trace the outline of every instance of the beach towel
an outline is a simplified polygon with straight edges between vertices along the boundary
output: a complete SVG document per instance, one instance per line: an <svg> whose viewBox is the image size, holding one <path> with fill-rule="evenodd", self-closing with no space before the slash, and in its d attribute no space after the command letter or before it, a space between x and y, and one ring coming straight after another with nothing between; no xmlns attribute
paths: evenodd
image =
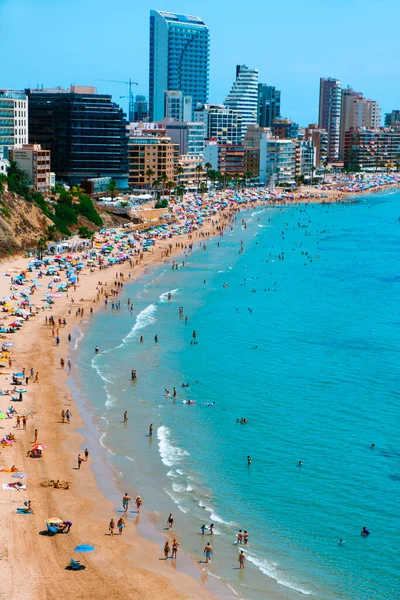
<svg viewBox="0 0 400 600"><path fill-rule="evenodd" d="M17 491L16 488L12 487L8 487L10 486L7 484L3 484L3 489L6 490L12 490ZM28 487L25 485L21 485L23 486L19 486L20 491L21 490L24 490Z"/></svg>

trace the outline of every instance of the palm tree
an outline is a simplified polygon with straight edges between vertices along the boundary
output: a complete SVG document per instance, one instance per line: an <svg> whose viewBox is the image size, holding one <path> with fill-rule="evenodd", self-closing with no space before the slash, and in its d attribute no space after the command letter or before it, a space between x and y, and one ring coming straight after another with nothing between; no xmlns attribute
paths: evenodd
<svg viewBox="0 0 400 600"><path fill-rule="evenodd" d="M153 177L155 173L154 172L151 168L148 168L145 173L146 176L148 180L148 191L150 188L150 186L152 175Z"/></svg>
<svg viewBox="0 0 400 600"><path fill-rule="evenodd" d="M205 163L204 167L206 171L206 180L207 190L208 188L208 181L210 173L212 169L212 164L208 162L206 163Z"/></svg>
<svg viewBox="0 0 400 600"><path fill-rule="evenodd" d="M181 179L181 175L185 174L184 173L184 169L182 165L180 163L176 168L176 173L178 177L178 178L179 183Z"/></svg>
<svg viewBox="0 0 400 600"><path fill-rule="evenodd" d="M161 178L161 179L163 183L163 195L165 194L165 190L167 181L168 181L168 177L166 173L164 172L163 171Z"/></svg>
<svg viewBox="0 0 400 600"><path fill-rule="evenodd" d="M243 179L244 185L246 188L247 184L247 180L252 179L253 177L253 173L250 171L246 171L244 174Z"/></svg>
<svg viewBox="0 0 400 600"><path fill-rule="evenodd" d="M153 189L155 190L156 196L157 196L158 191L157 193L158 188L161 184L161 180L157 179L155 179L152 184Z"/></svg>
<svg viewBox="0 0 400 600"><path fill-rule="evenodd" d="M175 186L175 182L171 180L170 180L166 182L166 188L168 189L169 193L169 202L171 199L171 192L172 190Z"/></svg>
<svg viewBox="0 0 400 600"><path fill-rule="evenodd" d="M200 174L203 170L203 166L200 164L196 166L195 170L196 170L197 188L197 192L199 191L200 179Z"/></svg>
<svg viewBox="0 0 400 600"><path fill-rule="evenodd" d="M207 176L208 174L208 178L213 184L215 188L215 182L217 181L218 177L218 172L215 170L212 169L208 171Z"/></svg>
<svg viewBox="0 0 400 600"><path fill-rule="evenodd" d="M328 171L327 169L328 165L328 161L326 159L323 164L324 168L324 182L326 182L326 176Z"/></svg>
<svg viewBox="0 0 400 600"><path fill-rule="evenodd" d="M207 192L207 186L206 182L202 181L204 182L201 182L199 190L200 190L200 194L202 195L203 193Z"/></svg>
<svg viewBox="0 0 400 600"><path fill-rule="evenodd" d="M107 186L107 190L110 194L113 199L118 192L117 184L115 180L111 179Z"/></svg>
<svg viewBox="0 0 400 600"><path fill-rule="evenodd" d="M176 195L180 197L182 197L184 194L186 190L185 185L183 184L178 184L180 185L176 186Z"/></svg>
<svg viewBox="0 0 400 600"><path fill-rule="evenodd" d="M37 253L40 260L42 260L44 252L46 251L47 247L47 242L45 238L44 237L40 237L37 243Z"/></svg>

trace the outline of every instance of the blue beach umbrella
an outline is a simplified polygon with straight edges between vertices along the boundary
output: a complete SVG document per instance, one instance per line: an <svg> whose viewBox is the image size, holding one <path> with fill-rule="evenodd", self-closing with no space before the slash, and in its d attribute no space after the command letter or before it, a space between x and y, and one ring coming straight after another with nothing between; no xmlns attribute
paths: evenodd
<svg viewBox="0 0 400 600"><path fill-rule="evenodd" d="M12 475L13 478L22 478L20 479L27 477L28 475L28 474L21 472L17 472Z"/></svg>

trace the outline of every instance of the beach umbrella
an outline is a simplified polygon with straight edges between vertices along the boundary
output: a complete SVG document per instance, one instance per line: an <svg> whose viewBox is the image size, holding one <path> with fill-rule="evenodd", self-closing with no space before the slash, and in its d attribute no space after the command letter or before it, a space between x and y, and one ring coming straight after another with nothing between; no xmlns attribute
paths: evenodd
<svg viewBox="0 0 400 600"><path fill-rule="evenodd" d="M45 445L38 443L37 443L32 446L32 450L39 450L41 451L47 448Z"/></svg>
<svg viewBox="0 0 400 600"><path fill-rule="evenodd" d="M17 472L12 475L13 478L25 478L29 475L27 473L21 472Z"/></svg>
<svg viewBox="0 0 400 600"><path fill-rule="evenodd" d="M91 552L95 550L95 547L90 545L84 544L80 545L74 548L74 552L85 553Z"/></svg>
<svg viewBox="0 0 400 600"><path fill-rule="evenodd" d="M13 347L14 345L14 344L10 342L6 342L1 345L4 347Z"/></svg>

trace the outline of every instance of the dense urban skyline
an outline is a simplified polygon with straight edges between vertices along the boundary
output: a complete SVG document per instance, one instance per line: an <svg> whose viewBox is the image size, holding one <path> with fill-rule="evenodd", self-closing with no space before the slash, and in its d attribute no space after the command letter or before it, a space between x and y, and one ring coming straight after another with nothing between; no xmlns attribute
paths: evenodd
<svg viewBox="0 0 400 600"><path fill-rule="evenodd" d="M319 78L325 76L339 78L344 88L348 85L377 101L385 114L395 108L400 89L398 73L400 69L393 57L397 55L396 30L386 28L384 33L374 33L374 45L380 51L368 54L364 32L376 19L376 4L356 1L335 3L335 10L312 0L300 6L289 0L285 13L290 15L284 28L272 26L283 18L280 9L260 3L247 12L239 12L232 4L229 11L208 1L201 3L176 1L158 6L146 1L135 7L127 0L121 0L113 9L114 16L119 12L126 17L115 23L116 38L106 16L109 6L104 0L61 0L55 4L45 0L38 0L28 3L23 0L3 0L0 4L0 20L8 25L2 29L1 42L3 53L12 48L12 59L2 62L2 86L17 89L42 84L46 87L58 85L66 86L71 83L96 85L100 93L108 93L127 110L127 101L119 97L127 94L127 86L96 80L101 79L125 80L130 77L139 83L137 93L148 95L149 37L149 10L156 9L194 14L205 21L209 27L211 43L209 101L222 103L230 89L236 64L244 64L259 70L259 80L282 91L282 115L292 118L303 125L318 120ZM392 0L384 3L394 22L400 14L400 7ZM340 34L346 21L357 24L348 38ZM35 44L35 52L24 51L23 39ZM328 39L334 40L338 35L341 43L334 43L322 51ZM380 44L375 35L382 36ZM123 28L127 35L120 35Z"/></svg>

